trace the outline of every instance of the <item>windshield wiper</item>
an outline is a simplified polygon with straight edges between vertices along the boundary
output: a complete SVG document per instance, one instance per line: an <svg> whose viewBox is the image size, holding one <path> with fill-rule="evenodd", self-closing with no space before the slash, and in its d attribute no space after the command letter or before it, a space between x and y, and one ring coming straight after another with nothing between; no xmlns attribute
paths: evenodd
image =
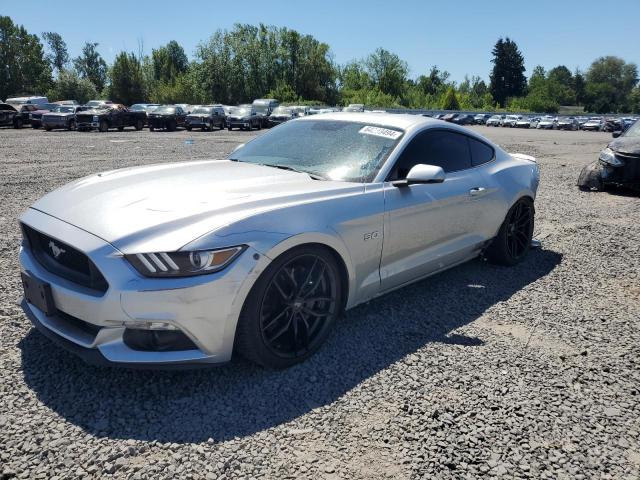
<svg viewBox="0 0 640 480"><path fill-rule="evenodd" d="M294 172L299 173L303 173L309 175L312 179L317 180L327 180L326 178L320 175L313 173L301 170L295 168L290 166L271 164L267 164L261 163L260 165Z"/></svg>

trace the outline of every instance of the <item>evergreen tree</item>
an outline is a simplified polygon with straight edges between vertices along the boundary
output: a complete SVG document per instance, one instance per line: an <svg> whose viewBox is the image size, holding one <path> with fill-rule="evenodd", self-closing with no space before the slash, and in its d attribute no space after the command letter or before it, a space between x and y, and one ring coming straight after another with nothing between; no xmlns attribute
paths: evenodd
<svg viewBox="0 0 640 480"><path fill-rule="evenodd" d="M129 105L143 101L145 98L145 92L144 77L142 71L141 65L137 57L132 53L121 52L116 58L110 72L109 96L115 102Z"/></svg>
<svg viewBox="0 0 640 480"><path fill-rule="evenodd" d="M459 110L460 106L454 87L450 86L447 90L443 97L441 105L442 110Z"/></svg>
<svg viewBox="0 0 640 480"><path fill-rule="evenodd" d="M490 75L490 90L493 97L501 106L505 106L507 98L521 96L525 93L526 85L524 58L518 48L516 43L508 38L504 39L500 38L495 45L492 51L493 56L492 63L494 64L493 69Z"/></svg>

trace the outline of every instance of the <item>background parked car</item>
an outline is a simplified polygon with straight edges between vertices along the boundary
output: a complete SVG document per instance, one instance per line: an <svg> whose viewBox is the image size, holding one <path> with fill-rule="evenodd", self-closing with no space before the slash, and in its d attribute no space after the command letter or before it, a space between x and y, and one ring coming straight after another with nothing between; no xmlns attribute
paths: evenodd
<svg viewBox="0 0 640 480"><path fill-rule="evenodd" d="M19 105L44 105L49 103L47 97L41 96L25 96L23 97L15 97L7 98L5 102L6 103L16 106Z"/></svg>
<svg viewBox="0 0 640 480"><path fill-rule="evenodd" d="M180 105L162 105L147 114L147 118L150 131L153 131L157 129L165 129L169 131L174 131L179 127L184 127L186 122L186 113Z"/></svg>
<svg viewBox="0 0 640 480"><path fill-rule="evenodd" d="M580 126L577 119L571 117L565 118L560 118L557 123L557 128L560 130L570 130L574 131L579 130Z"/></svg>
<svg viewBox="0 0 640 480"><path fill-rule="evenodd" d="M144 112L145 116L145 126L149 125L148 124L148 118L147 120L148 113L152 111L159 106L161 105L159 104L147 103L142 103L138 104L135 104L129 107L130 110L135 111Z"/></svg>
<svg viewBox="0 0 640 480"><path fill-rule="evenodd" d="M43 115L49 112L59 105L54 103L47 103L49 104L39 105L37 110L30 112L29 117L29 122L32 128L36 129L40 128L42 124L41 120Z"/></svg>
<svg viewBox="0 0 640 480"><path fill-rule="evenodd" d="M624 129L624 123L622 118L609 118L603 121L602 131L606 132L623 131Z"/></svg>
<svg viewBox="0 0 640 480"><path fill-rule="evenodd" d="M492 115L486 122L486 126L492 126L496 127L501 126L502 121L504 117L505 116L499 115Z"/></svg>
<svg viewBox="0 0 640 480"><path fill-rule="evenodd" d="M279 106L279 101L275 99L257 99L253 101L253 107L261 123L261 127L265 127L269 126L269 117L274 110Z"/></svg>
<svg viewBox="0 0 640 480"><path fill-rule="evenodd" d="M81 106L71 105L58 105L54 108L43 115L41 120L43 128L47 131L50 131L54 129L59 129L76 130L76 121L75 114L81 110Z"/></svg>
<svg viewBox="0 0 640 480"><path fill-rule="evenodd" d="M476 114L474 118L474 122L479 125L485 125L487 121L491 118L491 114Z"/></svg>
<svg viewBox="0 0 640 480"><path fill-rule="evenodd" d="M475 123L474 116L470 114L458 114L451 122L460 125L472 125Z"/></svg>
<svg viewBox="0 0 640 480"><path fill-rule="evenodd" d="M347 112L364 112L365 108L364 109L364 104L350 104L342 111Z"/></svg>
<svg viewBox="0 0 640 480"><path fill-rule="evenodd" d="M286 106L278 106L271 114L269 117L269 125L272 127L280 124L290 120L297 116L292 107Z"/></svg>
<svg viewBox="0 0 640 480"><path fill-rule="evenodd" d="M555 117L549 116L544 116L538 123L536 127L538 129L555 129L557 126L557 120Z"/></svg>
<svg viewBox="0 0 640 480"><path fill-rule="evenodd" d="M215 126L221 129L225 128L226 122L226 115L221 105L210 105L206 106L195 106L190 114L187 115L186 120L186 130L192 130L192 128L200 128L204 131L205 130L212 131Z"/></svg>
<svg viewBox="0 0 640 480"><path fill-rule="evenodd" d="M21 128L23 124L22 118L18 110L15 106L5 103L0 103L0 126L11 126L15 128Z"/></svg>
<svg viewBox="0 0 640 480"><path fill-rule="evenodd" d="M532 122L531 118L527 117L521 117L515 124L515 128L527 128L527 129L531 127Z"/></svg>
<svg viewBox="0 0 640 480"><path fill-rule="evenodd" d="M582 125L582 130L587 131L601 131L603 126L603 121L601 118L597 117L592 117L586 122Z"/></svg>
<svg viewBox="0 0 640 480"><path fill-rule="evenodd" d="M84 105L91 108L100 106L105 105L110 105L114 103L110 100L90 100Z"/></svg>
<svg viewBox="0 0 640 480"><path fill-rule="evenodd" d="M512 128L516 127L517 122L522 119L522 116L518 115L507 115L502 119L501 126L504 127L508 127Z"/></svg>
<svg viewBox="0 0 640 480"><path fill-rule="evenodd" d="M240 106L231 108L229 116L227 118L227 127L230 132L234 128L238 128L242 130L251 130L255 128L261 129L262 125L262 118L257 115L254 105L242 105Z"/></svg>
<svg viewBox="0 0 640 480"><path fill-rule="evenodd" d="M140 130L144 127L145 115L143 112L132 111L123 105L119 104L108 104L92 109L78 112L76 115L76 128L79 130L90 130L97 129L101 132L105 132L112 128L116 128L121 131L126 127L133 126L136 130Z"/></svg>

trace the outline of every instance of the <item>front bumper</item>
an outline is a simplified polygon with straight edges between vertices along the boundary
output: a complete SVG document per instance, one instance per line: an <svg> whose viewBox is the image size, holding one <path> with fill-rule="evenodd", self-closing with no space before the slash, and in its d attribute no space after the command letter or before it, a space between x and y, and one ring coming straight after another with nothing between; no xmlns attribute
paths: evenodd
<svg viewBox="0 0 640 480"><path fill-rule="evenodd" d="M48 119L46 118L42 120L42 125L43 127L56 128L67 128L68 126L68 121L63 119Z"/></svg>
<svg viewBox="0 0 640 480"><path fill-rule="evenodd" d="M146 278L137 273L112 245L80 229L35 210L28 210L21 219L25 224L77 249L89 256L110 285L105 294L97 293L50 272L41 265L27 246L21 247L19 256L22 270L50 284L55 305L60 313L49 316L35 306L23 300L22 307L34 326L61 345L91 363L147 368L219 363L231 360L236 325L244 299L261 270L258 264L267 260L259 255L260 260L254 260L255 249L248 248L236 261L223 271L209 275L168 279ZM197 347L189 350L153 351L131 348L123 338L128 326L152 321L167 323L181 332Z"/></svg>

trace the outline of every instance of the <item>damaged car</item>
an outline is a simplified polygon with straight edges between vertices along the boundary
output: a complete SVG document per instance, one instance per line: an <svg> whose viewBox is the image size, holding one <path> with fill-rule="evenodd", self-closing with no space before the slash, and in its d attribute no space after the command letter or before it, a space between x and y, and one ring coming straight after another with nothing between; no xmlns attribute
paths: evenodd
<svg viewBox="0 0 640 480"><path fill-rule="evenodd" d="M609 186L620 186L640 190L640 123L636 122L624 133L619 131L613 132L614 140L604 149L600 152L598 160L584 167L579 177L577 185L583 190L600 191L605 190Z"/></svg>

